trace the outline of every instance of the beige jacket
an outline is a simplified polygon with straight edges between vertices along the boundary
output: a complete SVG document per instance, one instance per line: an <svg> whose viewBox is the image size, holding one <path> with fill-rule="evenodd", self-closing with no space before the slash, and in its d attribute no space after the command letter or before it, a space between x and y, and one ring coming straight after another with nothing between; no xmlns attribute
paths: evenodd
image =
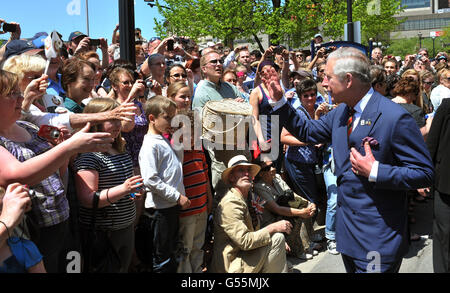
<svg viewBox="0 0 450 293"><path fill-rule="evenodd" d="M256 273L260 272L267 258L271 245L271 237L269 232L265 229L255 230L252 225L251 217L245 200L239 191L232 187L225 196L221 200L215 212L214 225L214 246L211 267L211 272L216 273Z"/></svg>

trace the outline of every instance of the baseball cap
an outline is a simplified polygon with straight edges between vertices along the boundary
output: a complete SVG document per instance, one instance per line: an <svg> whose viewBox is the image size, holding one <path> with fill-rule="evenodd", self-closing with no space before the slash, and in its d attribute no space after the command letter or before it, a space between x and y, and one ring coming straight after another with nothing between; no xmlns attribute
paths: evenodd
<svg viewBox="0 0 450 293"><path fill-rule="evenodd" d="M447 57L443 55L440 56L436 59L439 60L446 60L447 62Z"/></svg>
<svg viewBox="0 0 450 293"><path fill-rule="evenodd" d="M321 34L319 33L318 33L314 35L314 38L320 37L323 38Z"/></svg>
<svg viewBox="0 0 450 293"><path fill-rule="evenodd" d="M83 36L83 37L87 37L87 35L79 31L74 31L76 32L72 32L69 37L68 41L70 42L74 40L76 38Z"/></svg>
<svg viewBox="0 0 450 293"><path fill-rule="evenodd" d="M34 55L36 54L44 51L44 49L38 48L33 44L33 41L21 40L14 40L9 43L6 46L5 52L3 58L5 60L12 56L19 55L25 53L29 55Z"/></svg>

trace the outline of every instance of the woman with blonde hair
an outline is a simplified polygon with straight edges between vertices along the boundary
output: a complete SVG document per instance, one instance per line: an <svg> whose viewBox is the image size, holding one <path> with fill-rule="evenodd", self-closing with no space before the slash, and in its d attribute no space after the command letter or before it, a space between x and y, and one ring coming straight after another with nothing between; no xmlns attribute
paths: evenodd
<svg viewBox="0 0 450 293"><path fill-rule="evenodd" d="M185 82L181 81L176 81L178 82L171 83L168 88L167 91L167 97L174 101L177 105L178 110L185 109L191 109L191 92L189 87Z"/></svg>
<svg viewBox="0 0 450 293"><path fill-rule="evenodd" d="M105 238L109 240L120 261L117 266L107 269L111 272L124 273L128 271L134 247L134 223L136 216L136 209L134 201L143 185L141 176L133 176L133 161L125 149L125 142L121 135L121 122L117 120L109 120L98 125L91 127L91 131L100 130L111 134L114 141L111 147L105 152L95 152L83 154L77 157L74 162L76 188L78 199L80 204L79 221L81 225L83 249L85 260L88 264L86 270L92 272L104 272L103 269L99 269L93 259L102 259L108 256L100 253L88 237L91 228L95 220L95 233L99 234L104 233ZM111 110L119 106L117 102L108 98L95 98L85 108L84 113L98 113Z"/></svg>
<svg viewBox="0 0 450 293"><path fill-rule="evenodd" d="M26 233L27 238L35 242L43 256L46 270L51 273L58 273L64 261L60 256L63 251L65 241L69 232L69 206L63 181L63 173L70 158L79 153L106 150L112 140L110 133L87 133L89 124L79 132L66 139L64 134L60 135L54 147L49 143L54 141L47 135L40 134L37 127L33 124L21 121L23 97L19 85L19 77L15 74L0 69L0 162L2 162L2 172L0 172L0 185L4 186L16 182L27 185L34 191L30 196L32 203L32 211L26 215L32 219L34 233Z"/></svg>
<svg viewBox="0 0 450 293"><path fill-rule="evenodd" d="M424 71L420 73L420 96L422 97L423 105L423 109L426 114L433 112L433 106L430 100L432 87L435 81L435 76L432 72L428 71Z"/></svg>

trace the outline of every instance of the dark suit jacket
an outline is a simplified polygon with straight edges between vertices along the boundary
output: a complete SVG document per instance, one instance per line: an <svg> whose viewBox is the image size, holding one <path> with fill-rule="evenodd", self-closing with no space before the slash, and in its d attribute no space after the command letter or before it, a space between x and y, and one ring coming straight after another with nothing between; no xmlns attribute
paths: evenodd
<svg viewBox="0 0 450 293"><path fill-rule="evenodd" d="M360 119L359 124L347 140L348 105L342 104L319 120L303 120L288 103L273 113L279 115L281 125L303 142L322 143L331 142L334 150L338 188L336 223L336 238L338 251L348 256L369 262L368 253L376 250L381 256L381 263L392 263L407 254L409 239L407 224L407 200L406 191L430 186L433 176L433 168L428 150L413 117L397 104L375 92L370 99ZM357 176L351 169L350 157L350 147L354 146L359 153L365 155L362 139L369 136L379 141L378 147L373 147L372 152L379 165L376 184L369 182L367 177Z"/></svg>
<svg viewBox="0 0 450 293"><path fill-rule="evenodd" d="M450 120L450 99L444 99L435 114L427 139L427 143L435 169L435 177L434 186L440 193L450 194Z"/></svg>

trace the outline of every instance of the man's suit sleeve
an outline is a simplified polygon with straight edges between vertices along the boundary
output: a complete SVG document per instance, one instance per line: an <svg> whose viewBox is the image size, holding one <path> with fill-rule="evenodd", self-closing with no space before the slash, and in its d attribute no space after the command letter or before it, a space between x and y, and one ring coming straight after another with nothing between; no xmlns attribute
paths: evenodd
<svg viewBox="0 0 450 293"><path fill-rule="evenodd" d="M385 164L382 162L379 163L378 175L376 184L376 188L398 190L414 190L431 186L434 172L430 156L424 140L419 130L416 126L415 122L411 115L405 112L398 118L392 127L393 131L390 132L391 137L385 137L385 143L391 143L392 154L396 165Z"/></svg>
<svg viewBox="0 0 450 293"><path fill-rule="evenodd" d="M280 108L272 113L272 115L279 115L280 127L286 128L289 132L291 134L301 141L309 143L323 143L330 142L332 132L334 115L336 114L336 110L330 112L326 115L322 116L319 120L313 120L303 119L299 113L288 103L286 103Z"/></svg>
<svg viewBox="0 0 450 293"><path fill-rule="evenodd" d="M431 127L429 133L427 137L427 144L433 163L436 163L436 156L440 140L441 132L446 115L448 115L450 111L450 100L444 100L441 105L437 110L433 119Z"/></svg>

